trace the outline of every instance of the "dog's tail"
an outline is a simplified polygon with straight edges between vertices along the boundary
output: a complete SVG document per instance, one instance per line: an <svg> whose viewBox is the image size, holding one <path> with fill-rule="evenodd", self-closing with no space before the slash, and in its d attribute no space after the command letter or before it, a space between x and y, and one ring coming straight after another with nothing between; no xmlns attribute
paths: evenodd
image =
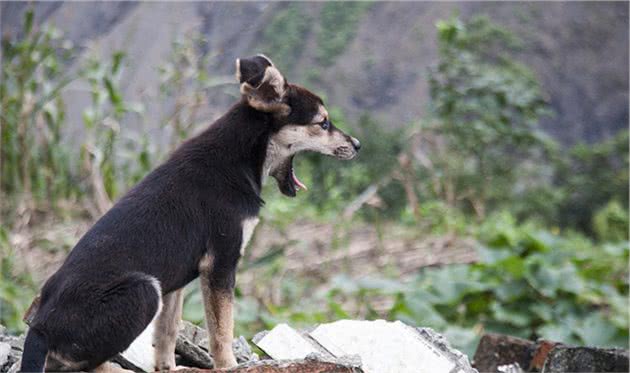
<svg viewBox="0 0 630 373"><path fill-rule="evenodd" d="M48 345L45 336L40 332L33 328L30 328L25 341L21 365L20 372L44 372L46 358L48 351Z"/></svg>

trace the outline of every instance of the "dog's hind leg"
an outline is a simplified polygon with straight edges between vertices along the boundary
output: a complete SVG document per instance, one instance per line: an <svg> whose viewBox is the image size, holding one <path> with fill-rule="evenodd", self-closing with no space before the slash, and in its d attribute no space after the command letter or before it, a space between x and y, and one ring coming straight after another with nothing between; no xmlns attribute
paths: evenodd
<svg viewBox="0 0 630 373"><path fill-rule="evenodd" d="M118 366L110 362L105 362L94 369L93 373L132 373L135 371L131 370L128 370Z"/></svg>
<svg viewBox="0 0 630 373"><path fill-rule="evenodd" d="M218 264L216 259L207 255L200 261L200 282L204 303L207 327L209 334L209 349L214 360L214 368L221 368L232 367L237 365L232 349L233 331L233 295L235 263L232 267Z"/></svg>
<svg viewBox="0 0 630 373"><path fill-rule="evenodd" d="M94 281L80 283L57 299L53 304L43 304L38 312L33 327L46 333L49 348L47 370L64 371L91 371L127 348L136 339L159 312L161 305L161 290L159 282L154 277L138 272L118 274L107 274L100 282ZM52 360L56 360L60 366L56 366Z"/></svg>
<svg viewBox="0 0 630 373"><path fill-rule="evenodd" d="M161 312L156 321L154 336L155 356L155 370L158 371L175 369L175 348L179 324L181 319L183 300L182 289L171 292L163 297L163 304Z"/></svg>

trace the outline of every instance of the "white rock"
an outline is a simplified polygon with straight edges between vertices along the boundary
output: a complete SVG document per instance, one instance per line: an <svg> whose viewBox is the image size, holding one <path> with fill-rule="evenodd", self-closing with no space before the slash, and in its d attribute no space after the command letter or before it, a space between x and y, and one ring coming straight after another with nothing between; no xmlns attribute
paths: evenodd
<svg viewBox="0 0 630 373"><path fill-rule="evenodd" d="M8 360L9 354L11 350L11 346L7 343L0 342L0 367L5 364Z"/></svg>
<svg viewBox="0 0 630 373"><path fill-rule="evenodd" d="M292 359L304 359L308 354L320 352L314 346L295 330L286 324L279 324L256 342L256 345L268 355L275 360Z"/></svg>
<svg viewBox="0 0 630 373"><path fill-rule="evenodd" d="M309 335L335 356L354 354L361 356L362 367L365 372L372 373L442 373L475 372L469 367L462 367L439 347L421 335L413 328L399 321L389 322L383 320L369 321L342 320L333 323L320 325Z"/></svg>

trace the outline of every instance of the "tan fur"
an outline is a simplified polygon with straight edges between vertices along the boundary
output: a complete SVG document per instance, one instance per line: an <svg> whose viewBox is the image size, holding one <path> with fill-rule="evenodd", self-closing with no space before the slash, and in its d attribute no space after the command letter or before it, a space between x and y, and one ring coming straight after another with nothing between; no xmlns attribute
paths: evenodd
<svg viewBox="0 0 630 373"><path fill-rule="evenodd" d="M133 371L122 368L110 362L106 362L94 369L94 373L132 373Z"/></svg>
<svg viewBox="0 0 630 373"><path fill-rule="evenodd" d="M323 129L318 124L308 126L300 125L289 125L285 126L277 133L271 139L274 145L284 150L284 157L294 154L301 151L312 151L327 155L335 155L335 150L344 146L348 147L352 146L340 131L334 131L330 132Z"/></svg>
<svg viewBox="0 0 630 373"><path fill-rule="evenodd" d="M155 350L155 370L159 371L164 370L170 370L175 368L175 346L181 318L183 302L183 294L181 289L164 295L162 310L156 321L155 328L154 342Z"/></svg>
<svg viewBox="0 0 630 373"><path fill-rule="evenodd" d="M240 85L240 91L246 98L249 104L257 110L272 113L281 116L288 116L291 110L289 106L281 101L286 93L285 89L286 83L285 78L273 64L265 69L264 75L259 85L255 87L246 81ZM240 59L236 59L236 77L239 82L241 78L240 65ZM266 56L260 55L265 58L271 62Z"/></svg>
<svg viewBox="0 0 630 373"><path fill-rule="evenodd" d="M87 362L83 361L78 362L69 359L62 355L54 351L50 351L47 355L46 359L45 368L46 371L78 371L82 370L85 366Z"/></svg>
<svg viewBox="0 0 630 373"><path fill-rule="evenodd" d="M204 303L206 322L209 335L209 349L214 360L215 368L226 368L236 366L237 363L232 350L233 330L233 295L227 291L223 291L211 288L209 280L213 260L210 256L205 255L200 262L199 266L200 276L200 282Z"/></svg>

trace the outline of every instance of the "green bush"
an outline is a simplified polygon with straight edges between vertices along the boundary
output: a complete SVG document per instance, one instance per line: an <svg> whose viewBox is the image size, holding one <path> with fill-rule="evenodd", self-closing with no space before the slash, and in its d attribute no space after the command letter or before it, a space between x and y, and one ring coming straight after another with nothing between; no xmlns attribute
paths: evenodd
<svg viewBox="0 0 630 373"><path fill-rule="evenodd" d="M16 268L15 262L16 254L12 249L10 245L8 232L4 227L0 225L0 324L6 326L10 332L18 332L22 330L24 326L22 320L24 313L30 304L35 294L35 285L30 275L26 272Z"/></svg>
<svg viewBox="0 0 630 373"><path fill-rule="evenodd" d="M446 145L442 151L434 155L435 161L441 169L443 182L451 185L457 200L469 201L478 217L483 217L487 211L499 203L511 200L514 186L519 180L519 168L525 159L533 159L535 152L540 152L544 141L537 127L540 118L547 113L538 82L530 69L511 58L507 53L515 50L521 41L512 33L481 16L464 22L457 18L437 22L438 34L439 60L437 67L430 71L429 81L434 123L428 128L446 139Z"/></svg>
<svg viewBox="0 0 630 373"><path fill-rule="evenodd" d="M364 14L373 4L369 2L327 2L323 4L319 18L319 29L317 33L317 48L316 58L322 65L326 66L331 65L334 61L344 50L354 37L357 31L358 23Z"/></svg>
<svg viewBox="0 0 630 373"><path fill-rule="evenodd" d="M573 227L587 233L592 234L594 226L593 219L594 214L612 200L616 200L623 206L628 206L629 154L629 133L627 129L621 131L614 137L596 144L578 144L571 148L566 156L560 156L555 165L556 169L552 186L562 191L564 197L557 207L557 224L567 227Z"/></svg>
<svg viewBox="0 0 630 373"><path fill-rule="evenodd" d="M65 124L65 110L63 100L60 93L75 77L64 73L65 64L71 59L72 45L63 40L59 31L52 27L37 27L33 25L33 12L29 10L24 14L24 27L19 37L2 38L2 60L0 86L0 101L2 109L0 116L0 199L16 202L16 197L27 204L51 202L53 208L56 201L76 195L79 191L76 186L77 176L72 169L72 158L70 149L64 145L61 137L62 129Z"/></svg>
<svg viewBox="0 0 630 373"><path fill-rule="evenodd" d="M302 4L294 3L277 3L279 9L263 31L263 49L268 56L272 58L282 71L286 73L290 72L296 60L302 53L306 44L305 41L310 29L311 22L310 17L305 11Z"/></svg>
<svg viewBox="0 0 630 373"><path fill-rule="evenodd" d="M593 228L596 235L601 241L613 241L611 242L627 241L629 237L629 227L628 212L617 200L612 200L607 205L596 212L593 218L594 227Z"/></svg>
<svg viewBox="0 0 630 373"><path fill-rule="evenodd" d="M559 236L533 223L520 224L509 212L491 215L477 230L479 262L468 265L448 265L443 267L422 269L414 279L402 282L396 278L369 276L355 279L342 275L335 276L323 290L314 293L312 289L318 284L303 278L292 280L286 279L281 303L270 304L245 297L240 300L248 315L239 328L251 335L246 323L270 328L280 321L303 325L345 318L354 318L402 320L412 325L432 327L445 334L454 345L472 356L479 338L485 332L497 332L533 339L541 337L566 343L628 348L628 242L597 245L582 235L569 232ZM278 256L277 271L282 274L282 256Z"/></svg>

